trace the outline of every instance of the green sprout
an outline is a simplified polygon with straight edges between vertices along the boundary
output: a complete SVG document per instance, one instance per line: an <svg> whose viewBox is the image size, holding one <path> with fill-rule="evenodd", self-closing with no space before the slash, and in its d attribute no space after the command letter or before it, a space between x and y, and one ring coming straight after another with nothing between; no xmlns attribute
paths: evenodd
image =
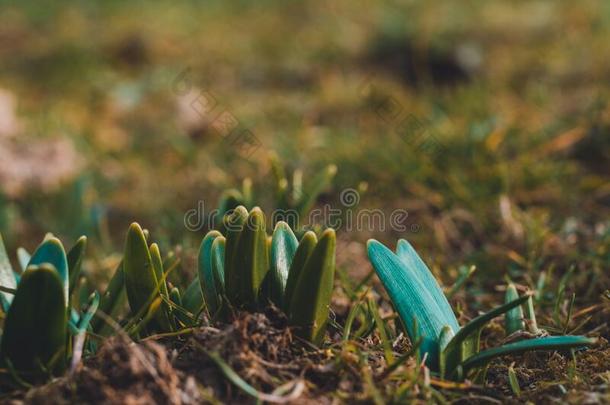
<svg viewBox="0 0 610 405"><path fill-rule="evenodd" d="M323 232L319 240L313 232L306 232L299 243L291 227L285 222L278 222L270 239L266 232L264 215L257 206L249 212L241 205L224 218L226 235L222 236L218 231L211 231L204 237L199 251L198 272L199 283L206 307L211 317L226 316L230 308L254 310L271 302L286 313L290 323L301 337L317 344L323 340L327 324L334 277L336 238L334 230L328 229Z"/></svg>
<svg viewBox="0 0 610 405"><path fill-rule="evenodd" d="M51 376L62 374L70 358L80 358L83 348L92 346L85 343L90 322L99 304L99 296L96 292L90 296L86 310L80 312L72 306L71 293L75 290L88 240L82 236L67 255L60 240L49 234L32 255L22 248L18 249L18 256L23 273L19 274L13 270L0 235L0 304L5 315L3 332L0 347L0 364L9 371L15 381L25 384L42 381Z"/></svg>
<svg viewBox="0 0 610 405"><path fill-rule="evenodd" d="M227 319L234 310L255 311L271 303L285 312L291 325L300 337L317 344L322 342L326 329L334 279L336 239L334 230L326 229L318 240L314 232L307 231L299 242L287 222L278 222L271 236L267 235L264 213L257 206L249 212L241 205L224 216L224 235L216 229L208 232L200 244L197 263L197 275L184 291L166 281L173 265L169 259L163 260L158 245L148 241L147 233L136 223L132 224L127 233L123 259L100 302L100 310L114 318L133 338L159 333L169 333L198 324L201 313L205 311L211 319ZM131 312L126 323L118 321L118 315L125 295ZM92 329L102 336L110 335L112 331L105 322L95 321Z"/></svg>
<svg viewBox="0 0 610 405"><path fill-rule="evenodd" d="M507 333L513 333L523 328L523 313L519 308L532 298L530 293L519 297L514 286L507 288L507 303L475 318L464 326L460 327L452 309L440 286L428 268L412 246L406 240L400 239L395 253L376 240L368 240L368 255L376 272L388 293L412 341L421 340L420 349L421 355L426 357L426 365L443 378L462 380L478 374L496 357L536 350L552 350L584 347L593 344L596 340L580 336L546 336L520 341L481 351L479 347L480 334L483 327L494 318L507 313L506 327Z"/></svg>
<svg viewBox="0 0 610 405"><path fill-rule="evenodd" d="M275 153L271 153L269 159L272 174L274 195L273 206L277 215L276 219L285 221L293 228L297 227L297 221L309 212L322 192L330 185L337 172L337 167L333 164L327 165L312 175L308 181L304 181L303 169L297 168L289 174L284 165ZM245 178L240 189L234 188L228 189L221 194L215 219L218 229L224 232L226 224L222 221L226 214L231 212L241 205L248 209L254 206L252 183L251 179Z"/></svg>

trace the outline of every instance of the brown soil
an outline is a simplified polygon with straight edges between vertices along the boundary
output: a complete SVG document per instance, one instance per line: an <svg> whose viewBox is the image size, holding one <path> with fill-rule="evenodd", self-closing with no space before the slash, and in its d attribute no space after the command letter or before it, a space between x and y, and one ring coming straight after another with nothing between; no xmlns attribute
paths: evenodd
<svg viewBox="0 0 610 405"><path fill-rule="evenodd" d="M4 402L15 404L23 403L36 404L71 404L75 403L88 404L184 404L200 403L201 399L194 380L173 367L164 347L152 342L137 344L118 339L111 339L106 342L95 357L90 359L81 367L72 374L56 380L49 384L24 392L18 393Z"/></svg>
<svg viewBox="0 0 610 405"><path fill-rule="evenodd" d="M456 384L430 379L411 357L389 374L379 338L376 332L358 341L342 342L339 333L331 327L329 335L330 344L320 351L295 337L287 326L285 317L279 311L269 308L263 313L239 313L231 323L202 327L179 337L151 337L137 344L116 338L107 341L97 354L72 374L32 390L13 394L5 403L58 404L78 403L93 404L135 404L256 403L256 399L235 385L236 381L214 359L215 354L267 402L310 404L350 403L371 403L388 400L403 388L405 393L399 402L420 403L439 402L441 398L450 403L572 403L577 404L610 403L610 345L603 337L597 346L577 353L575 363L570 353L535 353L499 359L489 367L485 386L472 383ZM522 392L517 396L511 389L508 378L508 368L512 363ZM492 324L484 338L485 344L496 344L502 336L495 330L500 326ZM393 349L401 354L409 350L408 339L398 338Z"/></svg>

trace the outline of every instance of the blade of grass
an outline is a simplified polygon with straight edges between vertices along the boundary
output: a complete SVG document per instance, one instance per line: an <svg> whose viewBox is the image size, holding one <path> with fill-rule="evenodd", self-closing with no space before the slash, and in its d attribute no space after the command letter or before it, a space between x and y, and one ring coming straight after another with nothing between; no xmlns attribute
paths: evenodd
<svg viewBox="0 0 610 405"><path fill-rule="evenodd" d="M121 261L118 266L104 293L101 297L99 307L99 311L116 320L118 313L123 305L125 304L126 298L125 286L124 281L123 262ZM96 334L104 336L112 331L111 329L101 317L97 317L92 320L92 328Z"/></svg>
<svg viewBox="0 0 610 405"><path fill-rule="evenodd" d="M465 376L470 370L485 366L495 358L509 354L514 355L536 350L557 350L583 347L595 344L597 340L581 336L551 336L526 340L508 344L499 347L486 350L474 355L463 362L461 365Z"/></svg>
<svg viewBox="0 0 610 405"><path fill-rule="evenodd" d="M376 323L383 349L384 349L384 354L387 364L392 364L395 360L392 348L392 344L388 337L386 329L385 324L380 315L378 307L374 299L370 298L368 302Z"/></svg>
<svg viewBox="0 0 610 405"><path fill-rule="evenodd" d="M508 336L516 332L524 330L524 316L521 304L509 310L505 314L505 331ZM505 303L509 303L519 298L517 290L513 283L509 283L506 290L505 299ZM528 301L532 298L530 297L527 301Z"/></svg>
<svg viewBox="0 0 610 405"><path fill-rule="evenodd" d="M201 346L200 347L207 355L218 367L228 380L248 395L260 401L275 403L287 403L295 400L300 397L301 394L304 389L304 385L300 382L297 382L292 392L284 396L279 396L260 392L253 387L240 377L222 358L218 353L209 351Z"/></svg>
<svg viewBox="0 0 610 405"><path fill-rule="evenodd" d="M469 357L477 351L476 343L478 334L483 327L490 321L496 317L503 314L509 310L527 301L532 294L528 293L522 296L518 299L505 304L475 318L461 328L449 343L445 349L446 363L446 370L449 375L452 374L455 369L461 361Z"/></svg>
<svg viewBox="0 0 610 405"><path fill-rule="evenodd" d="M77 333L74 342L74 347L72 351L72 356L70 369L73 373L80 362L82 357L85 340L87 330L92 319L98 308L100 301L100 295L96 290L89 298L88 306L86 311L81 318L77 329Z"/></svg>
<svg viewBox="0 0 610 405"><path fill-rule="evenodd" d="M508 377L510 386L512 391L514 395L518 398L521 396L521 390L519 384L519 382L514 369L514 362L509 366L508 371Z"/></svg>
<svg viewBox="0 0 610 405"><path fill-rule="evenodd" d="M69 296L71 296L77 284L80 275L82 264L86 250L87 244L87 236L81 236L67 254L67 258L69 273Z"/></svg>
<svg viewBox="0 0 610 405"><path fill-rule="evenodd" d="M472 265L468 269L464 271L462 266L460 269L460 274L454 284L451 288L447 295L450 300L465 284L468 279L474 274L476 270L476 266Z"/></svg>

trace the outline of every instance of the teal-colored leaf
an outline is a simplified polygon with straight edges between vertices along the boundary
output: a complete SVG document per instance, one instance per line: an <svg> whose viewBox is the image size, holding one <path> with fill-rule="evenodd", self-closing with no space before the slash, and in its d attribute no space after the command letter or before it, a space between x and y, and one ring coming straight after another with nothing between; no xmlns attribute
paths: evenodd
<svg viewBox="0 0 610 405"><path fill-rule="evenodd" d="M198 256L198 279L205 303L210 314L216 313L220 305L216 282L214 276L212 265L212 247L216 238L223 236L217 231L210 231L204 237L200 246Z"/></svg>
<svg viewBox="0 0 610 405"><path fill-rule="evenodd" d="M200 286L200 280L196 276L184 292L184 294L182 297L182 303L184 308L194 315L199 314L203 307L204 302L203 297Z"/></svg>
<svg viewBox="0 0 610 405"><path fill-rule="evenodd" d="M508 344L499 347L486 350L479 353L465 360L461 365L465 376L469 370L485 366L491 361L496 358L505 355L513 355L536 350L555 350L586 347L596 343L596 339L589 338L582 336L552 336L546 337L531 339Z"/></svg>
<svg viewBox="0 0 610 405"><path fill-rule="evenodd" d="M0 285L7 288L13 289L17 289L17 281L6 251L3 240L0 234ZM13 300L13 294L4 291L0 291L0 302L5 313L7 312Z"/></svg>
<svg viewBox="0 0 610 405"><path fill-rule="evenodd" d="M69 322L75 326L75 331L77 330L77 326L80 320L80 315L76 309L72 308L70 308L69 315Z"/></svg>
<svg viewBox="0 0 610 405"><path fill-rule="evenodd" d="M527 300L530 295L529 293L513 301L505 304L475 318L462 327L456 334L445 349L446 353L445 356L447 364L447 372L450 375L460 362L470 357L478 351L478 336L482 328L493 319L505 313L509 310L520 305Z"/></svg>
<svg viewBox="0 0 610 405"><path fill-rule="evenodd" d="M211 253L212 257L212 271L217 292L220 295L224 294L225 290L225 257L226 239L222 236L215 239L212 245Z"/></svg>
<svg viewBox="0 0 610 405"><path fill-rule="evenodd" d="M289 319L290 324L297 327L296 334L310 341L315 344L320 344L323 340L327 326L334 279L335 263L336 236L333 229L327 229L323 233L314 250L307 261L300 275L291 298Z"/></svg>
<svg viewBox="0 0 610 405"><path fill-rule="evenodd" d="M78 322L78 329L79 333L85 333L91 321L99 306L100 300L100 296L98 292L94 291L90 296L87 305L87 309L80 318Z"/></svg>
<svg viewBox="0 0 610 405"><path fill-rule="evenodd" d="M302 271L307 261L314 250L317 243L317 238L314 232L310 231L307 231L301 240L294 255L289 271L284 294L284 310L286 313L290 313L290 306L296 285Z"/></svg>
<svg viewBox="0 0 610 405"><path fill-rule="evenodd" d="M428 365L434 370L438 369L438 340L442 330L446 324L446 318L429 291L411 269L390 250L378 241L371 239L368 243L368 255L376 272L388 293L405 326L412 341L421 338L420 350L422 354L428 353Z"/></svg>
<svg viewBox="0 0 610 405"><path fill-rule="evenodd" d="M80 275L82 264L86 250L87 244L87 236L81 236L77 241L74 246L70 249L67 255L67 259L69 272L69 296L71 296L78 281Z"/></svg>
<svg viewBox="0 0 610 405"><path fill-rule="evenodd" d="M507 335L520 331L524 329L524 316L523 311L520 305L508 310L505 314L505 330ZM505 298L505 302L508 303L513 301L519 298L517 290L514 284L510 283L507 287Z"/></svg>
<svg viewBox="0 0 610 405"><path fill-rule="evenodd" d="M4 323L4 331L0 347L0 354L1 362L5 368L8 360L15 370L19 373L21 378L31 381L39 379L41 363L54 373L62 371L65 366L65 350L67 327L67 312L65 307L64 288L64 281L60 278L60 274L49 262L38 265L30 265L24 274Z"/></svg>
<svg viewBox="0 0 610 405"><path fill-rule="evenodd" d="M430 270L409 242L401 238L398 242L396 252L398 256L406 265L419 279L432 296L437 305L441 310L447 324L452 328L455 334L460 328L459 324L453 312L453 310L440 286Z"/></svg>
<svg viewBox="0 0 610 405"><path fill-rule="evenodd" d="M48 263L53 265L59 275L64 287L64 296L66 309L68 307L69 297L69 272L66 254L63 246L59 239L56 238L47 234L44 241L40 244L33 254L28 265L28 268L33 265L40 265L44 263Z"/></svg>
<svg viewBox="0 0 610 405"><path fill-rule="evenodd" d="M280 221L277 224L273 233L271 245L271 259L269 276L270 284L270 299L280 308L284 308L284 294L291 264L298 246L298 240L287 223Z"/></svg>

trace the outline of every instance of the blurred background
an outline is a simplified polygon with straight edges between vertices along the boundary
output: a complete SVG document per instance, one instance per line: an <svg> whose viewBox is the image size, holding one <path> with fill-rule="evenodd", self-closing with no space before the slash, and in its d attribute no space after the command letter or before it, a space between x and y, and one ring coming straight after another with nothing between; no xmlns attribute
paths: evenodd
<svg viewBox="0 0 610 405"><path fill-rule="evenodd" d="M336 205L343 189L360 190L358 208L408 211L409 231L370 229L360 232L341 232L340 262L357 273L367 271L362 242L372 235L388 243L405 236L455 275L458 264L477 264L485 273L527 276L529 271L554 266L566 268L574 263L587 269L581 282L589 287L610 263L610 3L602 0L564 1L313 1L99 2L24 1L0 3L0 230L11 253L20 245L33 250L47 231L60 235L69 246L81 233L92 237L93 268L105 268L104 256L121 248L128 224L135 220L148 227L164 249L196 247L205 229L195 232L185 228L184 215L204 200L206 210L215 208L222 191L252 178L255 203L273 209L269 155L274 150L288 170L303 169L305 184L313 173L329 164L337 165L337 176L315 203Z"/></svg>

